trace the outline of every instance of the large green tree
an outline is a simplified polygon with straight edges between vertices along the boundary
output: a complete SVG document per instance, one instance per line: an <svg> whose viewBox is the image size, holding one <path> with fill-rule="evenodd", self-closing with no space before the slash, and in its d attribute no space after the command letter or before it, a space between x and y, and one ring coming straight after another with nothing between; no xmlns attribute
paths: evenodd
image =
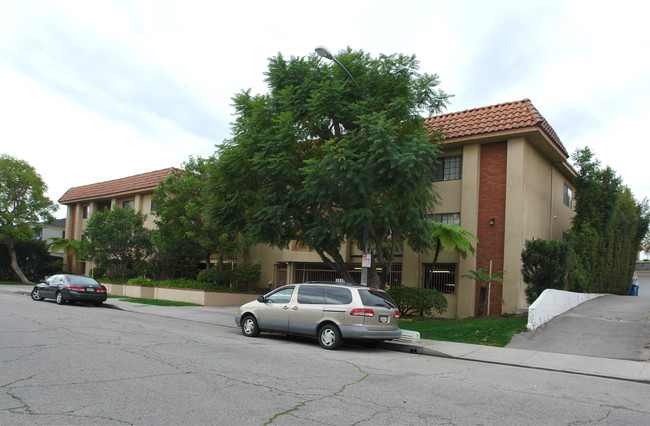
<svg viewBox="0 0 650 426"><path fill-rule="evenodd" d="M205 260L206 268L210 267L211 263L210 258L213 253L218 255L220 268L224 259L236 257L239 247L236 233L229 232L214 221L206 220L206 209L209 197L207 190L207 168L214 159L210 158L206 159L198 157L189 159L184 165L184 171L170 175L158 185L154 192L155 220L157 228L154 232L154 243L173 263L193 259L195 263L200 257Z"/></svg>
<svg viewBox="0 0 650 426"><path fill-rule="evenodd" d="M82 257L91 260L103 267L115 270L120 275L124 277L135 267L137 263L146 259L152 254L152 245L151 241L152 231L144 226L146 215L131 208L124 208L117 206L113 209L95 212L90 218L84 231L85 240L82 249Z"/></svg>
<svg viewBox="0 0 650 426"><path fill-rule="evenodd" d="M637 202L630 191L611 167L602 167L589 148L585 148L576 151L572 156L573 162L579 172L575 181L576 197L576 212L570 234L571 254L569 264L569 284L571 290L582 292L598 292L618 294L625 294L629 291L634 272L639 247L647 231L650 220L647 201Z"/></svg>
<svg viewBox="0 0 650 426"><path fill-rule="evenodd" d="M0 240L8 249L12 269L21 282L30 284L28 278L24 275L19 266L15 248L17 242L24 241L33 237L34 227L40 221L53 221L52 213L56 210L54 203L44 195L48 189L41 177L31 165L24 161L5 154L0 154Z"/></svg>
<svg viewBox="0 0 650 426"><path fill-rule="evenodd" d="M374 58L364 52L348 50L338 53L337 58L356 80L358 87L341 67L314 56L286 59L281 55L271 58L266 79L270 93L254 96L247 90L233 98L237 117L233 127L234 138L218 147L219 160L211 170L213 198L211 217L223 225L240 230L256 241L283 248L296 240L318 253L322 260L347 280L351 280L340 250L347 238L357 242L361 248L367 240L374 264L381 265L382 277L378 275L377 268L370 268L369 283L382 286L387 282L394 257L405 242L417 251L433 250L436 243L432 237L434 225L427 217L437 199L431 183L431 172L435 166L442 134L425 130L421 112L437 113L447 104L448 96L438 88L438 75L420 74L415 56L395 55Z"/></svg>

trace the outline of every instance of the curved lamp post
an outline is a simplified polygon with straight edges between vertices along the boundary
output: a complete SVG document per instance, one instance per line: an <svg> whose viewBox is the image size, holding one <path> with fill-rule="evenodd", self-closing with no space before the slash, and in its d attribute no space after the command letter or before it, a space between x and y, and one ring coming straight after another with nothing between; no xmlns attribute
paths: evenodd
<svg viewBox="0 0 650 426"><path fill-rule="evenodd" d="M368 225L364 225L363 233L364 247L364 251L362 259L362 267L360 284L366 286L368 282L368 272L369 266L366 264L371 262L371 258L369 257L368 242ZM315 51L319 56L333 61L344 70L355 85L359 91L360 95L363 96L363 93L359 85L349 71L337 60L334 57L326 47L322 46L316 46Z"/></svg>
<svg viewBox="0 0 650 426"><path fill-rule="evenodd" d="M315 47L315 52L320 56L333 61L342 68L353 82L361 94L362 94L361 88L351 74L331 53L326 47L322 46Z"/></svg>

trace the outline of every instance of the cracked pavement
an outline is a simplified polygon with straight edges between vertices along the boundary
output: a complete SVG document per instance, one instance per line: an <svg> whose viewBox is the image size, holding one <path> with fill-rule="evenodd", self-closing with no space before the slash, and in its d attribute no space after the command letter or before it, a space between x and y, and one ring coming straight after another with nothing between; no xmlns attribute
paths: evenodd
<svg viewBox="0 0 650 426"><path fill-rule="evenodd" d="M292 425L296 424L359 425L406 424L559 424L580 423L607 424L650 424L650 409L647 403L650 390L647 384L407 354L347 345L338 351L324 351L316 342L274 335L246 339L234 328L83 305L57 305L51 301L35 302L23 295L0 293L0 424L108 424L184 424Z"/></svg>

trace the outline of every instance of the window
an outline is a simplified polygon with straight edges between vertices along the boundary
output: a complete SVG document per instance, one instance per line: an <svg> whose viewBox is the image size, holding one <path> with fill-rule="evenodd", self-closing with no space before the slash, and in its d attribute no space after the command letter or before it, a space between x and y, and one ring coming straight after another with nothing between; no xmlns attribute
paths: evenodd
<svg viewBox="0 0 650 426"><path fill-rule="evenodd" d="M325 304L325 298L326 288L321 286L313 286L305 285L299 287L298 294L297 302L300 304Z"/></svg>
<svg viewBox="0 0 650 426"><path fill-rule="evenodd" d="M127 200L122 202L122 207L125 208L129 208L134 209L134 200Z"/></svg>
<svg viewBox="0 0 650 426"><path fill-rule="evenodd" d="M459 212L455 213L451 213L433 214L429 215L430 219L436 222L460 226L460 213Z"/></svg>
<svg viewBox="0 0 650 426"><path fill-rule="evenodd" d="M462 178L462 155L453 156L443 157L438 158L439 163L433 171L433 181L441 181L458 180Z"/></svg>
<svg viewBox="0 0 650 426"><path fill-rule="evenodd" d="M456 264L452 263L437 263L435 264L424 264L424 275L423 273L424 280L423 287L429 289L434 289L446 294L454 294L456 285Z"/></svg>
<svg viewBox="0 0 650 426"><path fill-rule="evenodd" d="M290 287L288 288L284 288L273 293L266 298L266 302L277 303L288 303L291 299L294 289L294 287Z"/></svg>
<svg viewBox="0 0 650 426"><path fill-rule="evenodd" d="M326 295L326 299L325 304L348 304L352 302L352 296L350 290L345 288L335 287L327 288Z"/></svg>
<svg viewBox="0 0 650 426"><path fill-rule="evenodd" d="M83 219L87 219L89 216L89 205L84 205L82 208L82 217Z"/></svg>
<svg viewBox="0 0 650 426"><path fill-rule="evenodd" d="M564 204L570 208L572 207L572 190L565 182L564 187L564 191L563 200Z"/></svg>
<svg viewBox="0 0 650 426"><path fill-rule="evenodd" d="M352 302L352 296L350 290L345 288L307 285L299 286L297 302L301 304L348 304Z"/></svg>

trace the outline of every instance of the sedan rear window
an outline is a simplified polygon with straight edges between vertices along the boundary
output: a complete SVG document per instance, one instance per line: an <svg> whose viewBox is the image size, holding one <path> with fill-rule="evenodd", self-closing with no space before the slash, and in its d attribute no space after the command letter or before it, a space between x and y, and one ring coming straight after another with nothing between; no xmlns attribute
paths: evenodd
<svg viewBox="0 0 650 426"><path fill-rule="evenodd" d="M90 285L99 284L92 278L91 278L83 276L68 276L68 282L71 284L80 285L87 284L85 285Z"/></svg>
<svg viewBox="0 0 650 426"><path fill-rule="evenodd" d="M360 289L359 292L362 302L364 306L375 306L392 308L397 309L397 305L393 300L387 293L383 291L370 289L366 290L364 289Z"/></svg>

